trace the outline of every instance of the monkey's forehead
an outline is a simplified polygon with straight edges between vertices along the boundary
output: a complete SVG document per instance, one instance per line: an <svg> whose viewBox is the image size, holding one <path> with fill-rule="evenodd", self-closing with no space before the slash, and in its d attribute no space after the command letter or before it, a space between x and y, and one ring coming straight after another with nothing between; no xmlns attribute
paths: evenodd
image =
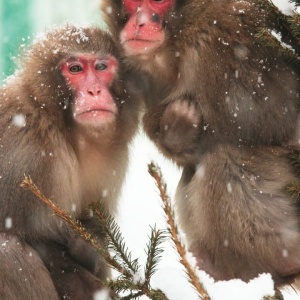
<svg viewBox="0 0 300 300"><path fill-rule="evenodd" d="M113 52L113 48L114 48L112 40L109 34L97 27L84 27L72 25L67 24L63 26L55 27L43 33L37 35L32 44L31 51L38 51L42 53L45 53L50 50L52 51L54 55L59 52L65 53L72 51L76 52L77 50L92 52Z"/></svg>
<svg viewBox="0 0 300 300"><path fill-rule="evenodd" d="M83 27L75 25L65 24L67 25L57 26L57 25L52 27L46 31L38 33L35 38L33 43L36 44L46 42L50 40L57 40L57 42L66 42L71 40L75 38L79 43L88 41L89 38L91 33L94 35L96 30L100 31L102 31L95 27Z"/></svg>
<svg viewBox="0 0 300 300"><path fill-rule="evenodd" d="M76 26L67 24L62 26L57 27L57 26L37 36L24 54L24 56L21 55L19 61L21 66L31 68L35 65L40 65L41 68L49 68L58 65L61 60L73 53L95 53L99 58L104 58L109 54L118 59L120 57L118 48L113 41L110 35L106 32L97 27L93 26L88 27Z"/></svg>

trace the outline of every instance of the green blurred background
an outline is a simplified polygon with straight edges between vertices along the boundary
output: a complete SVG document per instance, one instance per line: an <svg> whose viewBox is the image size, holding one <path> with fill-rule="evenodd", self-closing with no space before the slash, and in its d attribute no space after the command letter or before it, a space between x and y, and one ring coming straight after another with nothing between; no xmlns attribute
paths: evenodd
<svg viewBox="0 0 300 300"><path fill-rule="evenodd" d="M103 27L99 10L100 0L0 0L0 86L6 77L14 72L15 66L13 61L23 46L31 41L33 36L38 33L45 30L53 25L69 22L81 25L93 24Z"/></svg>

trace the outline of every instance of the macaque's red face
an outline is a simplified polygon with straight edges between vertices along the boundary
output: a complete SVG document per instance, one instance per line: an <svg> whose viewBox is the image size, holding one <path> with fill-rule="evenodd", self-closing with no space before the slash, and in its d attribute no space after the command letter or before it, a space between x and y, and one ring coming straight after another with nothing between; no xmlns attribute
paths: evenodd
<svg viewBox="0 0 300 300"><path fill-rule="evenodd" d="M73 102L73 115L76 122L85 125L101 126L115 121L118 111L117 106L109 90L109 88L117 74L118 68L117 60L112 56L107 56L104 58L99 58L98 56L89 54L81 54L70 57L61 64L61 71L68 84L75 92L75 98Z"/></svg>
<svg viewBox="0 0 300 300"><path fill-rule="evenodd" d="M121 33L120 39L127 55L131 55L146 54L154 50L162 44L165 40L165 33L163 27L163 22L164 18L172 8L176 0L124 0L123 3L125 10L129 17L125 26Z"/></svg>

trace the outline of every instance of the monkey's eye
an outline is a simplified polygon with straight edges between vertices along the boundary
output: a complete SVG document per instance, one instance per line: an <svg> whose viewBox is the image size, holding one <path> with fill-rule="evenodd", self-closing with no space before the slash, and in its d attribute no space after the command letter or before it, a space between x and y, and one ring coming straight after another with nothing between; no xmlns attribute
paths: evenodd
<svg viewBox="0 0 300 300"><path fill-rule="evenodd" d="M83 71L83 68L79 65L73 65L69 67L69 71L72 73L77 73Z"/></svg>
<svg viewBox="0 0 300 300"><path fill-rule="evenodd" d="M97 63L95 67L96 70L102 71L107 69L107 64L103 63Z"/></svg>

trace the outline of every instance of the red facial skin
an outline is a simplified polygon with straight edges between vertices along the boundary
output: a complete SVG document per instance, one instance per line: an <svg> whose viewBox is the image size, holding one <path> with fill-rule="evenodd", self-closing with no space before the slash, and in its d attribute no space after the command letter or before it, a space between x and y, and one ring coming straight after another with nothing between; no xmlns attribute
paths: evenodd
<svg viewBox="0 0 300 300"><path fill-rule="evenodd" d="M115 120L117 112L117 107L114 100L111 95L109 88L115 78L118 68L117 60L111 56L106 56L105 58L101 58L95 55L87 54L79 54L71 57L61 64L61 70L62 74L66 79L68 84L75 92L75 100L73 106L73 114L76 122L85 125L102 126L112 122Z"/></svg>
<svg viewBox="0 0 300 300"><path fill-rule="evenodd" d="M125 26L120 35L120 39L127 55L131 55L146 54L154 50L162 44L165 40L165 34L163 28L163 18L171 9L175 2L175 0L162 0L158 1L152 0L124 0L123 3L125 10L128 14L129 18Z"/></svg>

